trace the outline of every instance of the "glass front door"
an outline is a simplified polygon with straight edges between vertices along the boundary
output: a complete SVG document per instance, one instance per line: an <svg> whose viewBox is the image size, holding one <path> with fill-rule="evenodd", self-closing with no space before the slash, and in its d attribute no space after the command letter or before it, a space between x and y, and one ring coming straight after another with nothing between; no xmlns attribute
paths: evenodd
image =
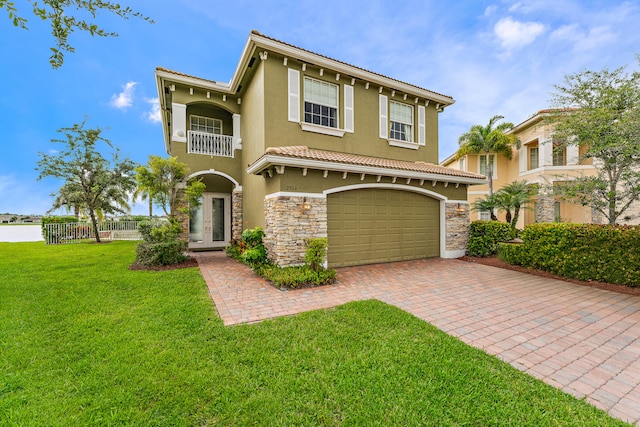
<svg viewBox="0 0 640 427"><path fill-rule="evenodd" d="M229 244L231 229L230 225L231 221L231 216L230 195L218 193L204 193L201 199L201 204L196 208L191 208L190 212L189 231L189 248L221 248Z"/></svg>

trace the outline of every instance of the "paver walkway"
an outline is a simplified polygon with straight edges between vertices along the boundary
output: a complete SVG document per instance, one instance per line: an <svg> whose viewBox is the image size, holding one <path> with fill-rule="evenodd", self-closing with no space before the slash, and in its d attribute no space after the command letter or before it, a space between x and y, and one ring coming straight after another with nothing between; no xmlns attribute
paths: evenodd
<svg viewBox="0 0 640 427"><path fill-rule="evenodd" d="M399 307L473 346L482 349L521 370L579 398L583 398L617 418L640 425L640 297L621 294L497 268L455 260L432 259L338 269L339 284L312 289L283 292L272 287L245 266L228 258L221 251L195 254L219 314L225 325L253 322L306 311L327 308L357 300L376 299Z"/></svg>

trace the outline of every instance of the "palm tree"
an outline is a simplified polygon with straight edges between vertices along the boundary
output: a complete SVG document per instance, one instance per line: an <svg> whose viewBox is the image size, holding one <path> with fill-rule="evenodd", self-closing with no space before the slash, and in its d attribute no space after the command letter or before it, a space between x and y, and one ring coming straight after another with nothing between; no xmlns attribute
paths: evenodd
<svg viewBox="0 0 640 427"><path fill-rule="evenodd" d="M504 186L496 193L498 205L498 209L506 210L506 220L514 229L519 217L521 208L527 209L531 209L525 205L529 205L533 200L534 194L534 187L528 184L526 180L516 180ZM513 217L510 215L513 209Z"/></svg>
<svg viewBox="0 0 640 427"><path fill-rule="evenodd" d="M472 126L470 130L459 137L459 148L456 154L456 160L468 154L485 154L485 170L487 171L489 195L493 195L493 167L489 159L489 154L500 154L510 160L512 159L512 147L520 148L520 140L513 134L506 133L514 127L513 123L507 122L496 125L496 123L504 118L502 115L496 115L491 118L486 126L478 125Z"/></svg>
<svg viewBox="0 0 640 427"><path fill-rule="evenodd" d="M483 212L488 211L490 214L492 221L499 221L495 214L495 210L500 207L500 204L497 195L493 194L492 195L488 195L484 198L480 198L474 201L471 206L471 210Z"/></svg>

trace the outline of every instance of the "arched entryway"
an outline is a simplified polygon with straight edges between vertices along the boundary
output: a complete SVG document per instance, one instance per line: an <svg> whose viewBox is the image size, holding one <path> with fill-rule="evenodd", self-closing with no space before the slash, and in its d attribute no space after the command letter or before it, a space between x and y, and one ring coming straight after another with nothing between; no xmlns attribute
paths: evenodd
<svg viewBox="0 0 640 427"><path fill-rule="evenodd" d="M242 189L238 182L228 175L214 171L202 171L188 177L191 179L197 177L207 186L202 196L200 205L196 207L190 207L189 212L188 239L189 249L221 249L228 245L237 232L237 223L241 224L242 206Z"/></svg>

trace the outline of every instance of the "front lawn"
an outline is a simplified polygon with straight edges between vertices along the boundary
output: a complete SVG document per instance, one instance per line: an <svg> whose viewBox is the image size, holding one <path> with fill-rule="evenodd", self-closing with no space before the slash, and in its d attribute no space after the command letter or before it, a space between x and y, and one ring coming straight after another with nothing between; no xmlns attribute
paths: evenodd
<svg viewBox="0 0 640 427"><path fill-rule="evenodd" d="M377 301L366 301L256 324L225 328L218 317L197 268L168 271L131 271L126 267L133 262L136 242L47 246L41 243L0 243L0 425L50 426L125 425L163 426L186 425L264 426L317 425L531 425L596 426L624 425L588 404L556 390L451 337L407 313Z"/></svg>

